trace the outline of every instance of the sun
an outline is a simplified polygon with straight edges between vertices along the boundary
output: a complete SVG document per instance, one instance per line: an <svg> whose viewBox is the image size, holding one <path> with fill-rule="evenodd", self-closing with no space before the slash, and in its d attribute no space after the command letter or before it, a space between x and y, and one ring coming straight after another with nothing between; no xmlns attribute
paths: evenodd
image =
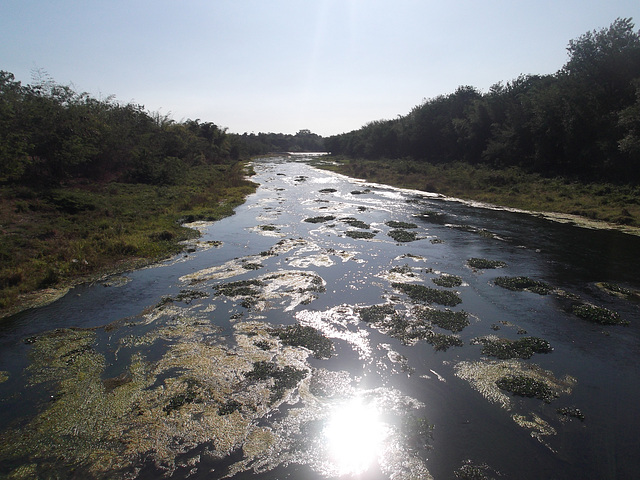
<svg viewBox="0 0 640 480"><path fill-rule="evenodd" d="M375 405L365 403L361 398L357 397L336 407L331 414L324 432L330 459L338 471L339 475L351 475L363 473L369 469L379 456L387 430L380 418L380 414Z"/></svg>

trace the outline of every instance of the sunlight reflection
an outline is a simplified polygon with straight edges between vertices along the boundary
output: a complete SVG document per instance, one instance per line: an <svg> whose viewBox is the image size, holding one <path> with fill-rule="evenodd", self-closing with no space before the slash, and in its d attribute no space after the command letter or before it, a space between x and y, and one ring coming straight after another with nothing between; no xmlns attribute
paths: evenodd
<svg viewBox="0 0 640 480"><path fill-rule="evenodd" d="M342 405L336 407L330 418L325 431L325 436L330 455L340 475L351 475L365 472L379 456L386 433L386 429L380 418L380 414L374 405L364 403L361 398L355 398Z"/></svg>

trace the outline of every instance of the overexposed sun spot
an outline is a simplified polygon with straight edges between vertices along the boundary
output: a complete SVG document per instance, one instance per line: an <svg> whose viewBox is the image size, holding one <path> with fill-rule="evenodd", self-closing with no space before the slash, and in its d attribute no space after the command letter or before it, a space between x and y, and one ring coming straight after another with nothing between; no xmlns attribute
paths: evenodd
<svg viewBox="0 0 640 480"><path fill-rule="evenodd" d="M324 433L331 461L338 471L339 475L356 475L369 469L380 454L386 434L386 428L380 418L380 414L374 405L363 402L361 398L354 398L343 404L336 406L329 419Z"/></svg>

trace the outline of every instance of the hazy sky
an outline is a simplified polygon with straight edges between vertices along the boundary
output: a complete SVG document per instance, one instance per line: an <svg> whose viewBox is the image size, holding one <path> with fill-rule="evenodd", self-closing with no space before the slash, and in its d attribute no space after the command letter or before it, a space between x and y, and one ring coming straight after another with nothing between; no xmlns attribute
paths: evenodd
<svg viewBox="0 0 640 480"><path fill-rule="evenodd" d="M453 92L460 85L472 85L484 92L495 82L512 80L520 74L553 74L566 63L568 42L588 31L609 26L617 17L632 17L640 29L640 0L301 0L1 0L0 5L0 69L12 72L22 83L31 83L33 70L43 69L59 84L70 84L97 97L113 95L120 101L137 103L179 121L189 118L213 122L234 132L295 132L304 128L325 136L355 130L371 120L387 119L406 114L424 99Z"/></svg>

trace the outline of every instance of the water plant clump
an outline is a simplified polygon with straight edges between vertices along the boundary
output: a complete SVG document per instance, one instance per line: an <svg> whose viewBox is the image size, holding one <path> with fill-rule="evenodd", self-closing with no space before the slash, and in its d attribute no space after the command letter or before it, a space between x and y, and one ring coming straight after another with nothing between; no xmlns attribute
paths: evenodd
<svg viewBox="0 0 640 480"><path fill-rule="evenodd" d="M388 221L384 224L392 228L401 229L413 229L418 228L418 225L414 223L410 223L401 221Z"/></svg>
<svg viewBox="0 0 640 480"><path fill-rule="evenodd" d="M618 313L603 307L596 306L591 304L581 304L572 306L572 312L577 316L585 320L603 325L621 325L628 326L630 322L622 319Z"/></svg>
<svg viewBox="0 0 640 480"><path fill-rule="evenodd" d="M355 230L349 230L345 232L345 235L351 238L356 239L371 239L375 237L376 233L372 232L366 232Z"/></svg>
<svg viewBox="0 0 640 480"><path fill-rule="evenodd" d="M413 300L423 302L440 304L446 306L454 306L462 302L461 298L454 292L440 290L416 284L404 283L392 283L392 286L406 294Z"/></svg>
<svg viewBox="0 0 640 480"><path fill-rule="evenodd" d="M282 399L286 391L296 387L300 381L306 377L309 371L305 369L297 369L291 366L287 365L283 367L278 367L275 362L262 361L254 362L252 371L243 373L246 379L262 381L273 379L273 387L271 390L271 401L273 402Z"/></svg>
<svg viewBox="0 0 640 480"><path fill-rule="evenodd" d="M639 293L627 288L614 283L606 282L601 282L596 284L599 288L612 295L618 296L624 298L628 298L637 297Z"/></svg>
<svg viewBox="0 0 640 480"><path fill-rule="evenodd" d="M331 357L334 349L332 341L315 328L308 326L303 326L298 324L272 329L271 334L278 337L285 345L305 347L314 352L315 357L321 359Z"/></svg>
<svg viewBox="0 0 640 480"><path fill-rule="evenodd" d="M585 417L580 409L574 406L568 407L563 407L556 409L557 413L565 417L570 417L575 418L581 421L585 421Z"/></svg>
<svg viewBox="0 0 640 480"><path fill-rule="evenodd" d="M491 269L502 268L506 266L506 262L497 260L493 260L481 258L474 257L467 260L467 265L472 268L477 269Z"/></svg>
<svg viewBox="0 0 640 480"><path fill-rule="evenodd" d="M391 237L398 242L411 242L417 240L417 233L409 231L402 229L395 229L388 232L387 235Z"/></svg>
<svg viewBox="0 0 640 480"><path fill-rule="evenodd" d="M515 395L533 398L533 397L538 398L548 403L556 397L551 388L544 382L530 377L526 375L516 374L505 376L497 380L496 384L499 388L510 392Z"/></svg>
<svg viewBox="0 0 640 480"><path fill-rule="evenodd" d="M215 293L219 295L224 295L228 297L247 296L256 296L260 293L253 287L259 287L264 286L264 282L257 280L241 280L243 281L230 282L223 284L214 286Z"/></svg>
<svg viewBox="0 0 640 480"><path fill-rule="evenodd" d="M425 321L431 322L432 324L455 333L462 331L470 323L468 319L469 314L464 311L441 310L425 307L417 307L412 311L417 317Z"/></svg>
<svg viewBox="0 0 640 480"><path fill-rule="evenodd" d="M494 283L499 286L514 291L521 291L525 290L542 295L546 295L553 291L553 287L546 283L528 278L524 276L510 277L504 276L495 278Z"/></svg>
<svg viewBox="0 0 640 480"><path fill-rule="evenodd" d="M432 345L436 351L445 351L449 348L455 346L460 347L464 346L464 343L458 336L438 333L430 332L426 335L425 339L428 343Z"/></svg>
<svg viewBox="0 0 640 480"><path fill-rule="evenodd" d="M199 401L202 402L202 399L199 399L198 386L199 386L197 381L193 379L187 379L186 383L186 390L182 392L174 394L169 400L167 404L163 407L163 411L168 415L175 410L179 409L186 404L195 403Z"/></svg>
<svg viewBox="0 0 640 480"><path fill-rule="evenodd" d="M404 275L412 275L413 277L413 273L411 267L407 264L405 263L404 265L391 267L389 270L390 273L396 273Z"/></svg>
<svg viewBox="0 0 640 480"><path fill-rule="evenodd" d="M524 337L517 340L512 340L490 336L477 338L472 340L471 344L482 344L481 354L495 357L503 360L515 358L527 359L532 357L534 353L550 353L553 349L548 341L537 337Z"/></svg>
<svg viewBox="0 0 640 480"><path fill-rule="evenodd" d="M167 296L163 296L159 303L158 303L157 307L162 307L168 304L175 302L180 302L190 304L193 300L202 298L206 298L210 295L206 292L198 290L192 290L182 289L176 297Z"/></svg>
<svg viewBox="0 0 640 480"><path fill-rule="evenodd" d="M352 217L348 217L346 218L342 218L339 220L343 222L354 228L369 229L370 225L362 221Z"/></svg>
<svg viewBox="0 0 640 480"><path fill-rule="evenodd" d="M370 323L378 322L382 320L387 316L395 314L395 307L391 304L383 304L381 305L371 305L373 306L359 308L356 310L361 320L365 322Z"/></svg>
<svg viewBox="0 0 640 480"><path fill-rule="evenodd" d="M454 473L456 479L465 480L492 480L495 478L488 475L490 467L486 465L473 465L470 459L457 470ZM495 476L500 476L499 474Z"/></svg>
<svg viewBox="0 0 640 480"><path fill-rule="evenodd" d="M385 316L384 318L376 322L376 327L385 334L398 339L405 345L409 345L413 344L419 340L427 338L432 332L430 331L425 323L419 320L417 321L408 316L395 311L393 314Z"/></svg>
<svg viewBox="0 0 640 480"><path fill-rule="evenodd" d="M336 217L332 215L329 215L325 216L319 216L306 218L304 221L308 223L323 223L329 221L335 220Z"/></svg>
<svg viewBox="0 0 640 480"><path fill-rule="evenodd" d="M463 282L461 278L455 275L445 274L437 278L433 278L432 281L437 285L442 287L451 288L462 285Z"/></svg>

